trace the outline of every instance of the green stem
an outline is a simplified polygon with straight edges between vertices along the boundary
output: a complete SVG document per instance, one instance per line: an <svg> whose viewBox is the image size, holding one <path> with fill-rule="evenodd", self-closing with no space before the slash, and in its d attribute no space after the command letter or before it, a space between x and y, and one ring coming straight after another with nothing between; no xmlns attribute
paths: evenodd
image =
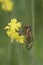
<svg viewBox="0 0 43 65"><path fill-rule="evenodd" d="M10 65L10 61L11 53L11 48L12 44L10 43L9 42L8 48L6 53L5 64L6 65Z"/></svg>
<svg viewBox="0 0 43 65"><path fill-rule="evenodd" d="M32 0L32 26L33 38L35 44L35 16L34 5L34 0Z"/></svg>

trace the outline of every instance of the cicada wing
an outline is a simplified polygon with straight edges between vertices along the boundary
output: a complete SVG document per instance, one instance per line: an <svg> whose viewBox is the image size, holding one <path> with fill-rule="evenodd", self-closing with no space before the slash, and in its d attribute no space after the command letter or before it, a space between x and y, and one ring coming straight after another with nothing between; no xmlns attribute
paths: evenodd
<svg viewBox="0 0 43 65"><path fill-rule="evenodd" d="M32 47L33 46L33 42L29 43L26 44L26 49L29 51Z"/></svg>

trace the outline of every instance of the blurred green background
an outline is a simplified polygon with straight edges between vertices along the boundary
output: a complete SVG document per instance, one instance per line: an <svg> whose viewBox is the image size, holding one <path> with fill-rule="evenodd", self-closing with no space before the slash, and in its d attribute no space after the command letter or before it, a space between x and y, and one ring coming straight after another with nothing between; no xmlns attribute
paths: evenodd
<svg viewBox="0 0 43 65"><path fill-rule="evenodd" d="M43 65L43 0L12 0L14 3L14 7L12 11L10 12L6 12L1 9L1 6L0 9L0 65ZM11 18L16 18L19 22L20 20L23 25L28 24L32 26L33 34L33 35L35 39L34 40L34 44L31 50L29 51L27 51L25 45L23 45L16 43L16 41L13 42L13 44L11 44L10 40L5 31L4 32L4 27L7 25Z"/></svg>

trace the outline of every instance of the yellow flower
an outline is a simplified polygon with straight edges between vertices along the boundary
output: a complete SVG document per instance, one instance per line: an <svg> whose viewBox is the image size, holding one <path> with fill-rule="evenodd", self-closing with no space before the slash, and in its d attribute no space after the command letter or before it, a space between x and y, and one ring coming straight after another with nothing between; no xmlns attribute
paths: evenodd
<svg viewBox="0 0 43 65"><path fill-rule="evenodd" d="M12 30L8 30L10 31L7 31L7 35L10 37L12 42L14 42L12 41L17 39L19 34L18 33L18 32Z"/></svg>
<svg viewBox="0 0 43 65"><path fill-rule="evenodd" d="M19 35L17 40L15 41L22 43L20 44L24 44L25 40L25 36L23 35Z"/></svg>
<svg viewBox="0 0 43 65"><path fill-rule="evenodd" d="M0 1L2 5L2 9L6 11L11 11L13 7L13 3L9 0L1 0L3 1L0 0Z"/></svg>
<svg viewBox="0 0 43 65"><path fill-rule="evenodd" d="M11 42L13 42L13 40L17 40L15 41L22 43L23 45L24 41L24 36L23 35L19 35L19 30L21 27L21 23L20 22L16 22L18 21L14 18L10 20L12 21L11 22L7 24L9 25L4 28L4 29L8 31L6 32L9 37L11 38Z"/></svg>
<svg viewBox="0 0 43 65"><path fill-rule="evenodd" d="M21 24L22 23L18 22L17 21L14 17L12 20L11 18L11 23L8 23L9 27L13 29L18 31L19 29L20 27L21 29Z"/></svg>
<svg viewBox="0 0 43 65"><path fill-rule="evenodd" d="M7 24L9 25L4 28L10 30L8 29L12 29L13 31L17 30L18 32L20 27L21 29L21 23L20 22L16 22L18 21L14 18L10 20L12 21L11 22Z"/></svg>

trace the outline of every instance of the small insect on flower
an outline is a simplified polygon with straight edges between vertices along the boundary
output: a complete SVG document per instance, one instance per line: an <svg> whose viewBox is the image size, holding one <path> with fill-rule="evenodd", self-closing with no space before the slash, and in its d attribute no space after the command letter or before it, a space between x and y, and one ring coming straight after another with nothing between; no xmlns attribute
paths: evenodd
<svg viewBox="0 0 43 65"><path fill-rule="evenodd" d="M24 33L26 36L26 46L27 50L30 50L31 49L33 45L32 41L33 41L32 31L32 27L29 25L25 25L24 28Z"/></svg>

